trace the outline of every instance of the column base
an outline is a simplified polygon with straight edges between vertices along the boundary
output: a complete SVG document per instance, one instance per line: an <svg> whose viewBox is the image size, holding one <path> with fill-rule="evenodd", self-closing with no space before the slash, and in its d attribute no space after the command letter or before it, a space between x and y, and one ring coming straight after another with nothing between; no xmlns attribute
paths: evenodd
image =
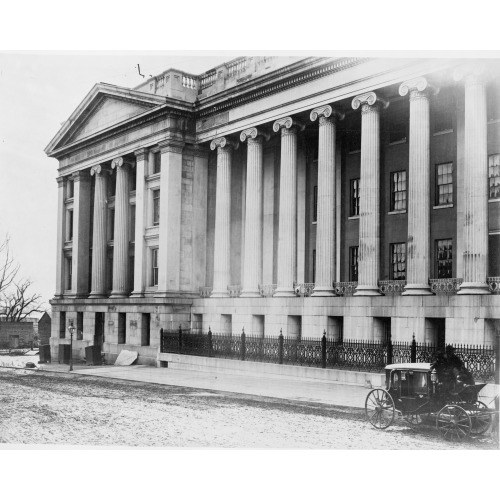
<svg viewBox="0 0 500 500"><path fill-rule="evenodd" d="M129 294L125 292L121 291L112 291L109 297L112 298L128 298L129 296Z"/></svg>
<svg viewBox="0 0 500 500"><path fill-rule="evenodd" d="M213 290L210 296L212 298L229 298L229 292L226 290Z"/></svg>
<svg viewBox="0 0 500 500"><path fill-rule="evenodd" d="M378 287L374 287L369 285L358 285L355 292L352 296L380 296L382 295Z"/></svg>
<svg viewBox="0 0 500 500"><path fill-rule="evenodd" d="M463 282L460 286L458 292L457 290L457 295L483 295L492 294L487 283L475 282Z"/></svg>
<svg viewBox="0 0 500 500"><path fill-rule="evenodd" d="M97 292L91 292L89 296L89 298L94 299L107 298L107 296L105 293Z"/></svg>
<svg viewBox="0 0 500 500"><path fill-rule="evenodd" d="M157 291L154 293L154 297L157 298L161 298L178 297L180 292L178 291L168 290L170 291Z"/></svg>
<svg viewBox="0 0 500 500"><path fill-rule="evenodd" d="M129 296L132 298L142 298L144 297L144 293L140 291L135 291Z"/></svg>
<svg viewBox="0 0 500 500"><path fill-rule="evenodd" d="M433 295L433 294L429 286L430 285L420 284L407 284L402 294L400 295L407 296L418 296Z"/></svg>
<svg viewBox="0 0 500 500"><path fill-rule="evenodd" d="M310 295L313 297L329 297L334 296L336 295L333 287L323 286L316 286L313 291L314 292Z"/></svg>
<svg viewBox="0 0 500 500"><path fill-rule="evenodd" d="M278 287L273 295L273 297L296 297L295 291L294 291L293 287Z"/></svg>
<svg viewBox="0 0 500 500"><path fill-rule="evenodd" d="M251 289L247 290L242 290L242 291L240 295L241 298L260 298L262 297L258 289Z"/></svg>

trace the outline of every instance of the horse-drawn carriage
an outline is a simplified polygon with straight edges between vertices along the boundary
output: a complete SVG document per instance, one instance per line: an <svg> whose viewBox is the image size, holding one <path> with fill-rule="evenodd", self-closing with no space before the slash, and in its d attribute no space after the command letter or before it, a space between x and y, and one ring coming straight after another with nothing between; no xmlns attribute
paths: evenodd
<svg viewBox="0 0 500 500"><path fill-rule="evenodd" d="M430 422L434 421L437 428L443 437L450 440L461 440L470 435L479 435L485 432L490 426L494 410L490 410L484 403L478 400L478 394L486 384L474 384L470 379L465 382L458 375L451 380L445 377L446 371L436 369L436 363L401 363L386 366L386 389L374 389L368 393L365 404L366 417L373 426L379 429L385 429L393 423L396 413L403 416L411 425L418 425L426 421Z"/></svg>

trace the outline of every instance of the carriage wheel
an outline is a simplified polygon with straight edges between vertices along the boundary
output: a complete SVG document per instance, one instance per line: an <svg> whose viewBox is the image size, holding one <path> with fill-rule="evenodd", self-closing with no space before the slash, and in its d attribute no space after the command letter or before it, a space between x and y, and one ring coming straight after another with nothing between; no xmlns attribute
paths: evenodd
<svg viewBox="0 0 500 500"><path fill-rule="evenodd" d="M448 440L453 441L461 441L469 435L471 431L471 419L465 410L459 406L455 405L447 405L439 411L437 418L437 427L443 437Z"/></svg>
<svg viewBox="0 0 500 500"><path fill-rule="evenodd" d="M470 413L471 423L471 435L480 435L487 431L491 425L492 417L488 410L487 405L481 401L477 401L473 404L473 408Z"/></svg>
<svg viewBox="0 0 500 500"><path fill-rule="evenodd" d="M394 420L395 414L395 407L393 399L387 391L383 389L373 389L367 396L365 403L365 411L367 419L376 429L384 429L390 426Z"/></svg>

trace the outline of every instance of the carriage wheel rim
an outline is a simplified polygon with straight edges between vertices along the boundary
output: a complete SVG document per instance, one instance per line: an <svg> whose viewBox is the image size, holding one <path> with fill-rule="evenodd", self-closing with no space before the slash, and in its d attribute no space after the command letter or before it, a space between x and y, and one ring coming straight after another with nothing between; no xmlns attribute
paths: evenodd
<svg viewBox="0 0 500 500"><path fill-rule="evenodd" d="M368 422L377 429L384 429L390 426L394 419L394 404L389 393L382 389L373 389L368 395L365 402L365 412Z"/></svg>
<svg viewBox="0 0 500 500"><path fill-rule="evenodd" d="M455 440L460 441L466 438L471 432L471 419L465 410L459 406L455 405L447 405L439 411L437 418L437 422L436 424L438 429L444 438L452 441Z"/></svg>

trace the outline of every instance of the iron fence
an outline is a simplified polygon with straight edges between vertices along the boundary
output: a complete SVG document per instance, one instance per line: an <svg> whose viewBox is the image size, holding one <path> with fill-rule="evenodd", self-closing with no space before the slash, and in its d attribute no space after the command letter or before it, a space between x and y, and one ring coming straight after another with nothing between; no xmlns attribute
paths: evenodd
<svg viewBox="0 0 500 500"><path fill-rule="evenodd" d="M386 365L394 363L433 362L439 349L437 345L416 342L414 338L411 342L396 342L356 340L342 340L338 341L327 339L324 332L322 339L304 338L299 339L283 336L281 332L278 337L260 337L243 334L213 334L209 328L208 334L196 333L179 328L179 330L161 330L161 352L230 359L314 367L366 371L382 371ZM496 356L494 347L482 346L454 345L456 355L459 356L477 381L494 381L496 366Z"/></svg>

